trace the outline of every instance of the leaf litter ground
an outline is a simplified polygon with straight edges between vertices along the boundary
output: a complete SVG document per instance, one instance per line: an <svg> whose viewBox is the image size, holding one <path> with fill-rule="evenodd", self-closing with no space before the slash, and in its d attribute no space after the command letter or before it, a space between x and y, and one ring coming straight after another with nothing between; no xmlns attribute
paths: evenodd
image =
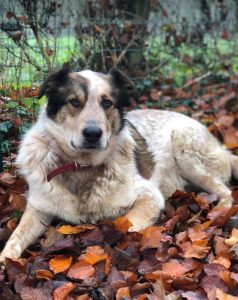
<svg viewBox="0 0 238 300"><path fill-rule="evenodd" d="M233 196L235 200L234 205L231 209L216 207L217 201L216 195L188 193L176 191L168 202L157 225L151 226L140 232L129 233L130 222L124 216L114 220L106 220L96 225L82 224L77 226L56 221L39 240L25 251L21 259L15 260L7 259L0 269L0 300L28 299L45 300L51 299L58 300L88 300L92 299L123 300L131 299L144 300L180 299L197 300L229 300L238 299L238 182L232 181ZM237 92L238 82L237 78L232 78L224 83L211 82L204 84L200 82L191 82L182 89L153 87L142 95L140 107L144 108L148 106L171 109L171 99L174 98L172 109L188 114L206 124L211 132L221 140L230 149L236 153L238 146L238 138L237 127L238 121ZM0 244L1 248L17 225L25 207L25 199L26 185L23 179L16 176L12 167L11 171L4 171L0 177ZM4 158L5 165L10 166L15 155L14 151ZM15 144L19 143L12 130L11 136ZM3 118L6 120L6 110ZM15 122L15 126L20 126Z"/></svg>

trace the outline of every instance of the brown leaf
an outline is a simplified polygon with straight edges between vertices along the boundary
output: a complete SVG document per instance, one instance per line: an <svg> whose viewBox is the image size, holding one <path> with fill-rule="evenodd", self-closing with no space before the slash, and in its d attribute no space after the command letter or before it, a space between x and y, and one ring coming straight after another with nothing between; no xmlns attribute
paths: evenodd
<svg viewBox="0 0 238 300"><path fill-rule="evenodd" d="M15 218L10 219L7 223L7 228L10 229L10 230L12 233L15 228L16 228L17 224L17 219Z"/></svg>
<svg viewBox="0 0 238 300"><path fill-rule="evenodd" d="M72 257L55 257L49 261L49 267L54 273L58 273L63 272L69 268L72 262Z"/></svg>
<svg viewBox="0 0 238 300"><path fill-rule="evenodd" d="M64 284L56 288L53 292L53 300L65 300L65 298L75 287L75 285L73 283L69 282L65 282Z"/></svg>
<svg viewBox="0 0 238 300"><path fill-rule="evenodd" d="M182 292L181 295L182 297L187 299L190 300L206 300L207 298L204 293L203 293L200 291L188 291L186 292Z"/></svg>
<svg viewBox="0 0 238 300"><path fill-rule="evenodd" d="M38 300L51 300L51 296L50 295L48 296L44 294L43 290L39 288L25 287L23 287L20 293L21 297L22 300L33 300L31 299Z"/></svg>
<svg viewBox="0 0 238 300"><path fill-rule="evenodd" d="M18 16L17 19L20 23L26 23L28 18L26 17L28 16Z"/></svg>
<svg viewBox="0 0 238 300"><path fill-rule="evenodd" d="M227 270L228 271L222 271L219 273L219 277L225 282L230 289L234 289L236 287L236 283L234 279L231 276L231 272Z"/></svg>
<svg viewBox="0 0 238 300"><path fill-rule="evenodd" d="M15 14L9 11L6 13L6 17L9 19L11 19L14 15Z"/></svg>
<svg viewBox="0 0 238 300"><path fill-rule="evenodd" d="M94 267L90 264L83 260L79 260L78 262L73 265L72 265L67 274L68 277L76 279L84 279L89 277L93 275L95 271Z"/></svg>
<svg viewBox="0 0 238 300"><path fill-rule="evenodd" d="M234 205L229 209L221 206L217 206L212 209L208 214L207 217L210 219L214 220L212 225L216 225L221 227L225 225L233 215L235 215L238 211L238 205Z"/></svg>
<svg viewBox="0 0 238 300"><path fill-rule="evenodd" d="M225 253L228 253L230 248L225 244L225 238L219 236L215 236L214 239L215 254L217 255L221 255Z"/></svg>
<svg viewBox="0 0 238 300"><path fill-rule="evenodd" d="M62 235L58 233L54 226L50 226L46 232L44 236L45 237L40 240L40 244L43 249L44 250L55 244L55 242L61 239L62 239Z"/></svg>
<svg viewBox="0 0 238 300"><path fill-rule="evenodd" d="M16 177L10 174L10 173L5 172L1 174L0 175L0 185L2 185L8 187L12 185L16 182Z"/></svg>
<svg viewBox="0 0 238 300"><path fill-rule="evenodd" d="M9 198L9 200L11 207L12 208L19 211L23 212L25 210L26 202L26 198L24 194L22 194L11 192Z"/></svg>

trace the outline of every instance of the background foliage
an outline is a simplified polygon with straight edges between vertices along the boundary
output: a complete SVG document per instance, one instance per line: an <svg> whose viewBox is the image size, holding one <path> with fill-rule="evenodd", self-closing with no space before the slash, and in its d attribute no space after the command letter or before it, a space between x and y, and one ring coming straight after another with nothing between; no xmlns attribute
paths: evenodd
<svg viewBox="0 0 238 300"><path fill-rule="evenodd" d="M191 99L192 95L179 95L177 102L175 89L182 88L189 92L194 85L193 80L201 85L198 93L204 94L204 85L231 81L237 73L238 69L237 33L238 21L238 3L234 0L190 0L188 5L187 0L150 0L146 1L138 0L132 1L114 0L59 0L55 1L41 0L10 0L0 4L0 103L1 123L0 127L1 149L4 154L9 155L16 147L18 138L21 137L35 119L40 107L44 103L45 99L37 100L38 89L46 74L56 68L63 65L69 65L76 71L88 68L106 73L113 65L121 69L133 79L140 94L140 102L142 106L159 108L163 107L174 108L182 103L188 106L196 105ZM236 93L232 98L236 100Z"/></svg>

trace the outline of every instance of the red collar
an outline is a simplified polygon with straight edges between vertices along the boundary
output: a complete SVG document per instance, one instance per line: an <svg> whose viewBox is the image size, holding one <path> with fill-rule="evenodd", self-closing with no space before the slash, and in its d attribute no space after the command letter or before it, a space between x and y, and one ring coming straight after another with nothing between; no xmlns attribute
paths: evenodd
<svg viewBox="0 0 238 300"><path fill-rule="evenodd" d="M69 163L59 167L53 170L47 174L47 180L48 182L54 177L62 173L70 171L82 171L91 169L93 167L90 165L80 165L79 163L75 162L71 163Z"/></svg>

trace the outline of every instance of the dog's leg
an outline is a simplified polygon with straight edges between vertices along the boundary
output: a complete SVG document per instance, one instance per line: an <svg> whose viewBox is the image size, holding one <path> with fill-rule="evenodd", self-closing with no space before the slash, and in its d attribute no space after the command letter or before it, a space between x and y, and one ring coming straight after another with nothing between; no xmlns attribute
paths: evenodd
<svg viewBox="0 0 238 300"><path fill-rule="evenodd" d="M217 194L219 198L219 204L228 207L232 207L233 201L231 190L225 185L231 175L230 153L226 151L215 142L213 140L207 132L204 138L203 134L199 136L200 140L195 136L200 132L196 130L193 133L189 132L189 134L185 132L182 133L177 131L172 133L172 138L173 154L178 166L179 171L182 176L197 186L208 192Z"/></svg>
<svg viewBox="0 0 238 300"><path fill-rule="evenodd" d="M23 215L19 224L11 236L6 245L0 256L0 261L4 261L5 257L12 258L19 258L26 247L27 247L37 239L40 235L44 233L51 221L52 217L43 213L29 205L28 205Z"/></svg>
<svg viewBox="0 0 238 300"><path fill-rule="evenodd" d="M153 225L159 217L161 211L164 207L164 199L162 195L156 187L154 187L150 190L146 189L142 189L143 183L141 188L137 192L137 197L133 205L129 211L126 216L133 225L128 231L137 231L142 230L148 226ZM135 192L136 194L136 189Z"/></svg>

